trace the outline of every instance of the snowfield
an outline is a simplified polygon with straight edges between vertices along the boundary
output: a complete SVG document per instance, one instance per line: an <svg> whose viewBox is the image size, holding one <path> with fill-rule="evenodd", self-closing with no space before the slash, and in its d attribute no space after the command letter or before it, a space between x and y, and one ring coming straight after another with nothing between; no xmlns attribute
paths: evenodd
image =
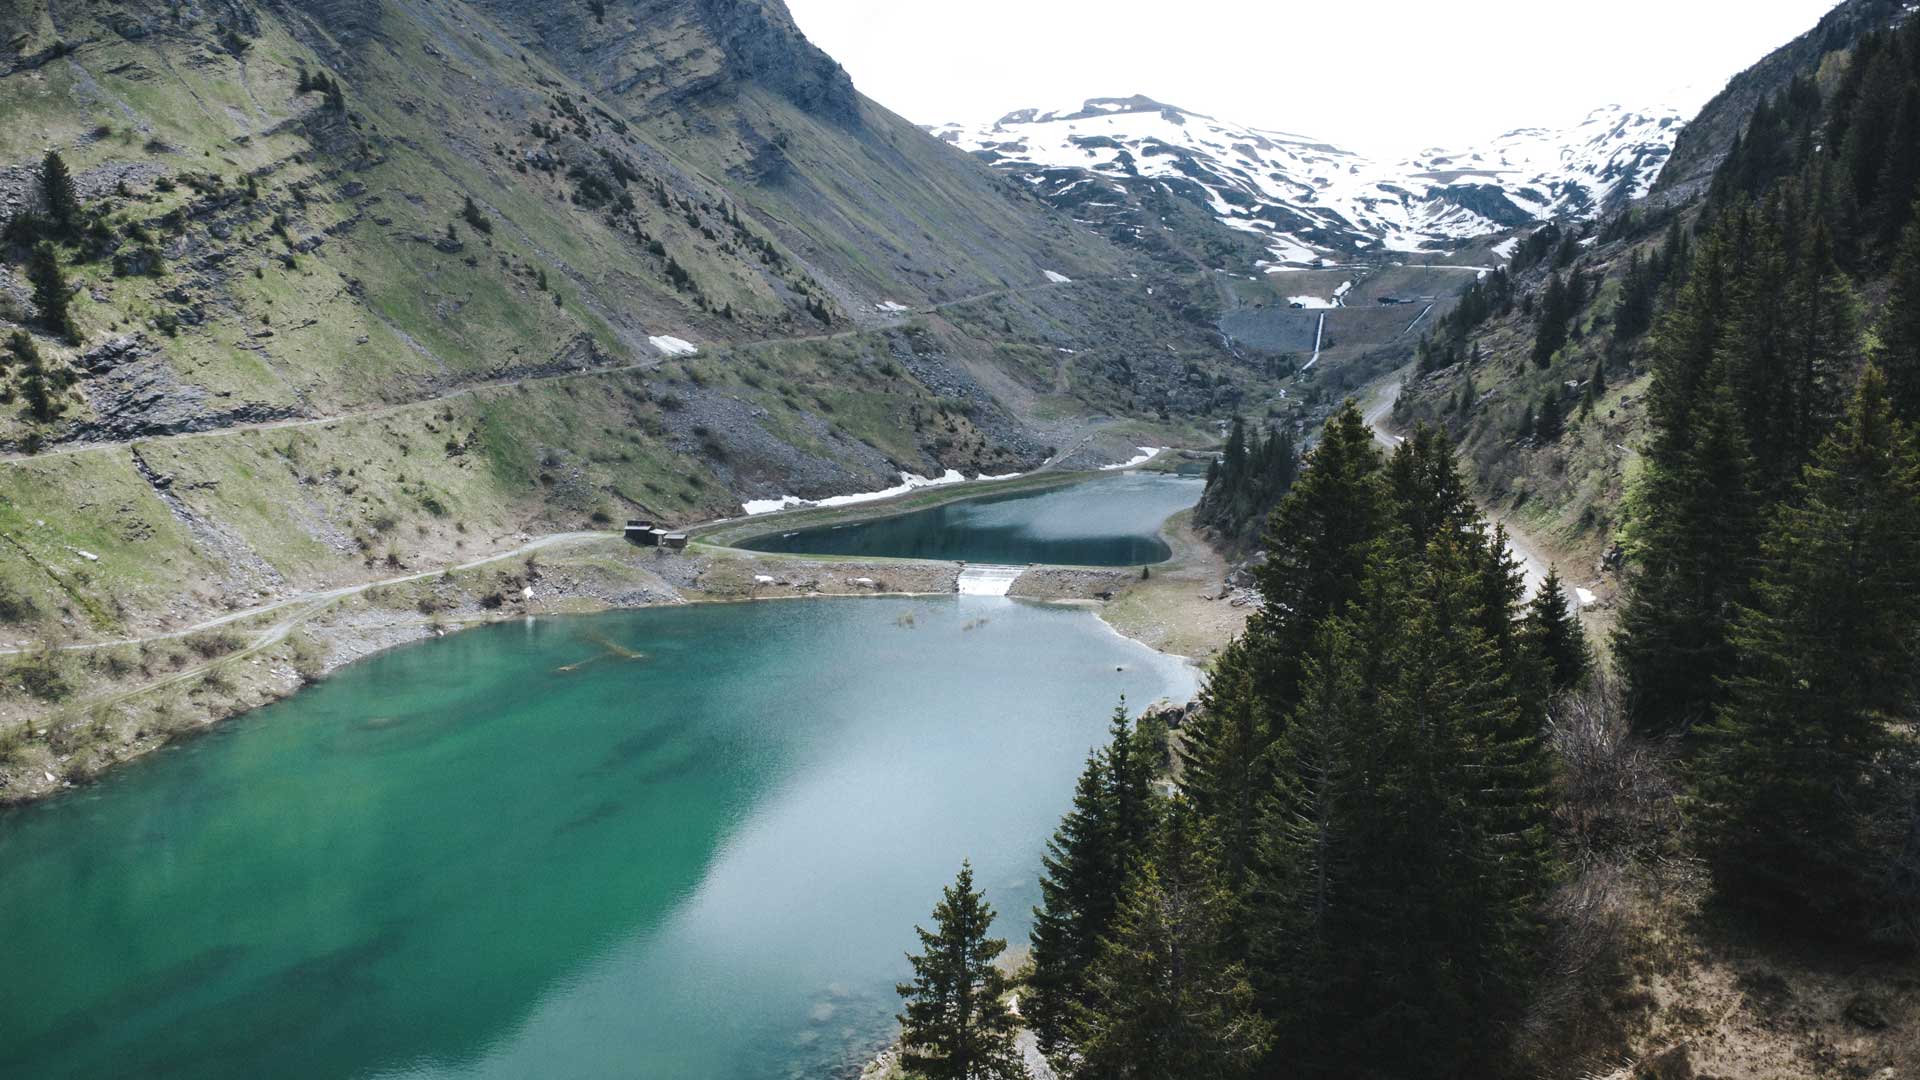
<svg viewBox="0 0 1920 1080"><path fill-rule="evenodd" d="M1277 266L1312 266L1330 252L1447 250L1479 237L1555 216L1589 217L1650 190L1684 121L1671 109L1600 108L1569 128L1517 128L1474 148L1424 150L1399 162L1376 161L1308 137L1229 123L1141 97L1092 99L1072 110L1017 110L987 125L929 125L931 133L1030 183L1041 195L1077 209L1126 203L1123 197L1103 204L1089 197L1109 190L1117 197L1151 184L1206 208L1226 226L1263 237ZM1160 228L1158 221L1133 220L1135 229Z"/></svg>

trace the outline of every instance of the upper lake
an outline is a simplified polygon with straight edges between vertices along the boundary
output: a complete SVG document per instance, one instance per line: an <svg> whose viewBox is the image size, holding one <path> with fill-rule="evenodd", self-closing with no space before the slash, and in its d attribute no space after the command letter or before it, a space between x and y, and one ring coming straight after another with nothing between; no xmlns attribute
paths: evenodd
<svg viewBox="0 0 1920 1080"><path fill-rule="evenodd" d="M891 1037L905 952L964 856L1001 914L995 933L1024 941L1044 842L1070 801L1074 778L1122 694L1133 708L1195 689L1191 668L1119 637L1087 611L982 598L884 598L693 606L500 624L393 651L69 794L0 818L0 1075L26 1077L640 1077L733 1080L836 1075Z"/></svg>
<svg viewBox="0 0 1920 1080"><path fill-rule="evenodd" d="M1029 563L1094 566L1129 566L1164 562L1172 552L1158 534L1167 517L1195 504L1204 488L1204 477L1129 471L1050 488L979 496L885 517L767 534L739 543L740 548L765 552L898 557L1019 565Z"/></svg>

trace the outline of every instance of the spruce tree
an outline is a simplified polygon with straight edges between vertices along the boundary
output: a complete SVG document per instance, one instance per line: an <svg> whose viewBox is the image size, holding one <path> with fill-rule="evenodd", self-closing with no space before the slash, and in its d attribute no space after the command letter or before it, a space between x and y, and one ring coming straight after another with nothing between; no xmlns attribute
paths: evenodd
<svg viewBox="0 0 1920 1080"><path fill-rule="evenodd" d="M1538 737L1541 715L1523 699L1513 672L1483 628L1488 615L1476 581L1484 574L1473 537L1437 535L1406 582L1401 619L1377 621L1373 633L1386 634L1385 661L1372 677L1378 697L1360 712L1374 723L1352 736L1352 776L1342 829L1350 853L1340 910L1339 970L1345 974L1328 992L1336 1015L1346 1019L1331 1075L1464 1075L1497 1041L1499 1019L1519 1007L1538 940L1540 906L1552 876L1545 801L1546 765Z"/></svg>
<svg viewBox="0 0 1920 1080"><path fill-rule="evenodd" d="M1262 668L1261 690L1267 707L1282 718L1296 705L1301 663L1322 619L1339 613L1358 598L1374 545L1384 536L1390 512L1381 456L1356 405L1350 401L1331 419L1297 479L1270 519L1264 539L1269 559L1254 572L1265 606L1249 623L1248 637Z"/></svg>
<svg viewBox="0 0 1920 1080"><path fill-rule="evenodd" d="M1902 233L1889 278L1889 293L1878 331L1879 347L1874 360L1884 373L1893 411L1908 423L1920 423L1920 212L1916 214Z"/></svg>
<svg viewBox="0 0 1920 1080"><path fill-rule="evenodd" d="M1234 909L1230 892L1221 884L1190 807L1177 801L1168 814L1152 859L1137 870L1090 973L1092 1001L1076 1013L1074 1029L1077 1052L1067 1071L1075 1080L1185 1080L1199 1076L1224 1080L1251 1075L1265 1054L1271 1038L1270 1024L1253 1008L1253 992L1244 966L1227 949Z"/></svg>
<svg viewBox="0 0 1920 1080"><path fill-rule="evenodd" d="M1340 1019L1336 974L1340 969L1347 883L1352 861L1365 855L1352 849L1348 834L1357 800L1366 794L1352 790L1354 742L1367 737L1374 717L1365 704L1357 646L1344 619L1323 623L1307 668L1303 698L1273 750L1276 783L1260 809L1261 841L1247 907L1249 949L1257 1002L1277 1028L1273 1059L1310 1074L1335 1069L1339 1056L1325 1035L1328 1022Z"/></svg>
<svg viewBox="0 0 1920 1080"><path fill-rule="evenodd" d="M1834 262L1831 240L1825 224L1816 219L1810 224L1799 267L1784 298L1791 315L1790 327L1791 393L1794 409L1788 433L1794 457L1793 472L1810 460L1814 451L1845 405L1848 387L1861 353L1856 305L1850 289Z"/></svg>
<svg viewBox="0 0 1920 1080"><path fill-rule="evenodd" d="M1757 487L1767 491L1786 481L1799 465L1793 434L1796 383L1791 338L1796 314L1785 301L1791 278L1787 237L1783 237L1780 218L1786 216L1776 197L1763 214L1745 205L1735 210L1745 235L1744 253L1729 279L1729 297L1723 335L1718 350L1738 408Z"/></svg>
<svg viewBox="0 0 1920 1080"><path fill-rule="evenodd" d="M1653 375L1646 399L1652 433L1641 474L1628 494L1626 602L1613 641L1635 727L1648 732L1683 731L1709 716L1719 694L1718 680L1729 672L1733 654L1725 636L1726 620L1746 585L1755 532L1749 448L1721 344L1735 305L1734 271L1750 242L1751 215L1730 215L1708 233L1655 333Z"/></svg>
<svg viewBox="0 0 1920 1080"><path fill-rule="evenodd" d="M1823 444L1793 499L1775 509L1767 531L1752 605L1741 608L1732 635L1742 658L1706 736L1699 781L1716 883L1728 901L1822 932L1861 930L1879 914L1877 870L1890 862L1889 852L1872 850L1867 827L1874 805L1911 798L1893 783L1893 758L1911 749L1893 736L1891 725L1910 718L1920 673L1914 642L1920 639L1920 468L1911 433L1893 416L1883 376L1869 367L1840 426Z"/></svg>
<svg viewBox="0 0 1920 1080"><path fill-rule="evenodd" d="M1068 1026L1074 1007L1085 998L1085 973L1097 954L1099 937L1108 928L1121 886L1120 857L1113 832L1107 774L1101 754L1091 755L1077 783L1072 807L1056 831L1043 858L1042 904L1034 909L1031 936L1032 969L1022 1003L1023 1016L1034 1031L1043 1054L1055 1059L1067 1049Z"/></svg>
<svg viewBox="0 0 1920 1080"><path fill-rule="evenodd" d="M1871 221L1876 247L1882 251L1891 250L1910 218L1914 198L1920 182L1920 85L1914 84L1911 71L1894 118L1893 131L1876 185L1878 191Z"/></svg>
<svg viewBox="0 0 1920 1080"><path fill-rule="evenodd" d="M1538 659L1544 666L1550 689L1558 693L1573 688L1583 680L1591 665L1591 657L1578 616L1572 609L1556 567L1551 567L1528 607L1525 623L1525 637Z"/></svg>
<svg viewBox="0 0 1920 1080"><path fill-rule="evenodd" d="M70 290L60 266L57 254L50 243L42 242L34 246L27 268L27 276L32 286L32 297L43 325L73 343L78 343L79 336L70 312Z"/></svg>
<svg viewBox="0 0 1920 1080"><path fill-rule="evenodd" d="M933 913L935 929L931 932L916 926L922 952L908 955L914 972L913 980L896 988L906 1003L901 1017L904 1065L930 1080L1024 1080L1027 1074L1015 1044L1016 1020L1007 1000L1011 982L993 963L1005 949L1006 941L987 937L995 912L974 887L971 865L964 861L953 885L946 887Z"/></svg>
<svg viewBox="0 0 1920 1080"><path fill-rule="evenodd" d="M1269 709L1261 693L1257 656L1244 638L1231 641L1218 658L1202 692L1200 713L1183 724L1180 748L1182 789L1217 841L1223 876L1230 888L1240 889L1254 856L1256 819L1272 782L1266 752L1270 742Z"/></svg>
<svg viewBox="0 0 1920 1080"><path fill-rule="evenodd" d="M1551 274L1543 293L1539 308L1540 316L1531 358L1537 367L1546 367L1567 340L1569 322L1578 306L1578 298L1557 273ZM1577 273L1573 280L1579 281Z"/></svg>
<svg viewBox="0 0 1920 1080"><path fill-rule="evenodd" d="M69 169L58 152L49 150L43 159L41 179L49 217L61 235L70 237L78 227L81 210L76 188Z"/></svg>
<svg viewBox="0 0 1920 1080"><path fill-rule="evenodd" d="M1112 716L1108 747L1090 759L1077 785L1074 806L1053 838L1043 860L1042 907L1036 908L1032 937L1034 970L1025 1001L1025 1013L1050 1058L1062 1052L1071 1015L1088 998L1087 973L1102 936L1109 932L1117 905L1132 870L1147 853L1157 816L1152 787L1155 764L1142 753L1127 719L1123 700Z"/></svg>
<svg viewBox="0 0 1920 1080"><path fill-rule="evenodd" d="M1454 444L1444 430L1423 423L1392 453L1387 466L1387 477L1396 519L1405 527L1404 540L1419 551L1437 532L1465 528L1478 518L1456 461Z"/></svg>
<svg viewBox="0 0 1920 1080"><path fill-rule="evenodd" d="M1630 498L1628 594L1615 635L1615 651L1625 683L1628 707L1637 730L1648 733L1685 732L1711 716L1721 697L1721 680L1732 672L1735 652L1727 632L1736 605L1745 599L1757 537L1756 501L1750 487L1750 467L1731 391L1717 378L1702 393L1701 414L1691 420L1695 442L1682 453L1657 462L1650 460Z"/></svg>
<svg viewBox="0 0 1920 1080"><path fill-rule="evenodd" d="M1155 761L1146 753L1128 719L1123 697L1111 715L1106 761L1113 823L1123 873L1130 869L1132 860L1145 850L1158 824L1153 784L1157 770Z"/></svg>

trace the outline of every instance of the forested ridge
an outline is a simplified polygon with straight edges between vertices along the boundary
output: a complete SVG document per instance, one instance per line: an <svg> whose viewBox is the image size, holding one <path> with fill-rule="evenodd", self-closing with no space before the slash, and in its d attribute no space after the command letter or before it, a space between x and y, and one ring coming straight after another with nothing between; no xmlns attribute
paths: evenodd
<svg viewBox="0 0 1920 1080"><path fill-rule="evenodd" d="M1509 436L1521 448L1550 443L1596 408L1609 378L1645 361L1648 439L1623 509L1624 606L1604 651L1586 640L1556 575L1528 602L1501 538L1473 506L1446 427L1423 425L1383 456L1351 402L1275 493L1255 436L1234 429L1235 465L1218 467L1207 495L1229 536L1258 491L1279 499L1259 534L1261 610L1213 667L1200 709L1173 738L1171 784L1156 783L1157 741L1116 716L1111 743L1091 758L1049 852L1020 1011L1062 1077L1424 1077L1582 1074L1579 1053L1622 1037L1591 1038L1580 1010L1621 974L1607 957L1625 931L1594 914L1620 875L1699 865L1707 886L1701 911L1748 942L1911 965L1920 941L1920 765L1915 729L1920 653L1920 23L1869 34L1760 104L1698 206L1625 213L1596 237L1633 242L1604 289L1581 255L1597 234L1549 226L1520 246L1509 270L1484 277L1420 347L1421 373L1462 369L1446 418L1473 410L1478 326L1518 310L1535 328L1526 364L1550 371L1590 333L1588 377L1528 408ZM1856 996L1847 1015L1887 1020ZM1530 292L1514 284L1528 270L1546 277Z"/></svg>

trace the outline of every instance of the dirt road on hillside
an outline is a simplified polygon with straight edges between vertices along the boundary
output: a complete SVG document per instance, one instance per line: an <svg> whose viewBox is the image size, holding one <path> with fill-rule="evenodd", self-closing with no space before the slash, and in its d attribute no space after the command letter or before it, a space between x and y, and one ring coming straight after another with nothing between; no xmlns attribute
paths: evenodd
<svg viewBox="0 0 1920 1080"><path fill-rule="evenodd" d="M1405 437L1390 432L1388 423L1402 387L1403 368L1385 377L1362 403L1363 418L1379 444L1389 452L1398 447ZM1517 529L1499 514L1483 505L1481 510L1492 521L1505 526L1507 530L1507 549L1511 557L1521 564L1528 599L1540 588L1552 563L1541 554L1542 548L1535 540ZM1570 596L1569 603L1576 611L1579 603Z"/></svg>

